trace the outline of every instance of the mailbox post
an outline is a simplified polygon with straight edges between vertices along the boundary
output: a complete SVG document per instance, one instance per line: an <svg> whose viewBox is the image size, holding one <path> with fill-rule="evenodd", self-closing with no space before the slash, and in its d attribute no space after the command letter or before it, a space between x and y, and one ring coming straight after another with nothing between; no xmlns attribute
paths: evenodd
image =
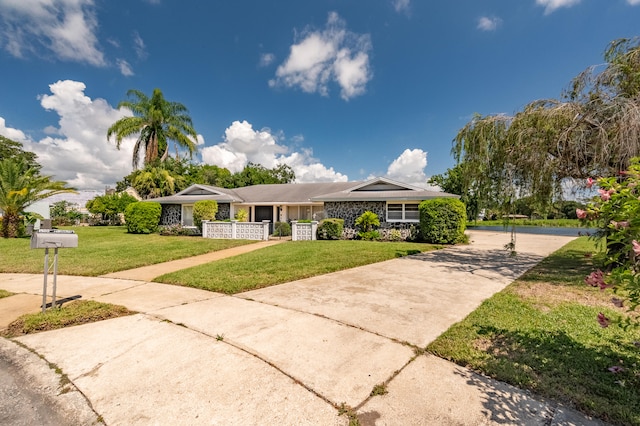
<svg viewBox="0 0 640 426"><path fill-rule="evenodd" d="M74 231L42 229L32 234L30 244L31 249L45 248L44 268L43 295L42 312L46 312L46 304L47 286L49 266L49 248L54 248L53 275L52 308L56 306L57 271L58 251L59 248L76 248L78 245L78 237Z"/></svg>

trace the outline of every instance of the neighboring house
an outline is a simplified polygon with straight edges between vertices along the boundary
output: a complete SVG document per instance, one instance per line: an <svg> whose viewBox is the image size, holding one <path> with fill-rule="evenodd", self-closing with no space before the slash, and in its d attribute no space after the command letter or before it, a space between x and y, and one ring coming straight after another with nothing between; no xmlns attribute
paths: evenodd
<svg viewBox="0 0 640 426"><path fill-rule="evenodd" d="M241 208L249 212L249 221L256 222L267 220L271 222L280 222L305 219L318 220L325 218L344 218L345 235L351 236L355 227L355 220L366 211L372 211L378 215L382 229L397 229L406 230L419 222L418 206L421 201L435 198L459 196L442 192L432 191L384 178L377 178L364 182L297 183L289 184L268 184L229 189L205 185L195 184L174 195L147 200L160 203L162 207L161 225L174 225L193 226L193 205L198 200L215 200L218 204L217 220L232 219Z"/></svg>

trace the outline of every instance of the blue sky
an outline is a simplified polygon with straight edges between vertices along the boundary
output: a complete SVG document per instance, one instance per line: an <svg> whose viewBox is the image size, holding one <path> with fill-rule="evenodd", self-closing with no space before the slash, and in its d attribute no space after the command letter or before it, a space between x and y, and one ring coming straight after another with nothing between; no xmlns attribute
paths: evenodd
<svg viewBox="0 0 640 426"><path fill-rule="evenodd" d="M108 126L130 112L116 108L132 87L149 94L159 87L167 99L185 104L198 131L199 154L196 160L238 171L249 161L271 167L283 162L291 165L300 181L360 180L379 175L423 186L427 178L455 165L450 153L452 139L473 114L514 113L532 100L559 96L573 78L588 66L603 63L602 54L610 40L639 35L640 0L464 0L442 1L386 0L249 1L149 0L0 0L0 134L22 142L38 155L44 171L81 189L102 189L131 172L131 140L126 140L121 151L105 139Z"/></svg>

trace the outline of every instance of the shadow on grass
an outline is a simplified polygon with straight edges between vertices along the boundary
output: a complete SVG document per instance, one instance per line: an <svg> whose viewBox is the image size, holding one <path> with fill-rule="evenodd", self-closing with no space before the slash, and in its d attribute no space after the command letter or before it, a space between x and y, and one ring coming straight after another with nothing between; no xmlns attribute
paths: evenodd
<svg viewBox="0 0 640 426"><path fill-rule="evenodd" d="M535 269L528 272L520 278L521 281L530 282L534 282L541 281L551 283L555 285L584 286L584 278L594 270L594 263L593 258L582 250L568 250L551 255L539 263Z"/></svg>
<svg viewBox="0 0 640 426"><path fill-rule="evenodd" d="M527 389L608 422L627 425L640 425L640 412L633 407L640 407L640 381L637 351L630 342L610 341L586 346L560 330L541 332L521 332L485 326L478 329L478 334L487 336L489 343L482 348L493 356L484 361L483 369L491 374L516 386ZM484 406L491 415L491 420L497 423L527 423L526 419L513 419L528 402L511 396L502 383L474 375L467 378L469 384L481 388L485 395ZM624 372L612 373L607 369L615 365L624 366Z"/></svg>
<svg viewBox="0 0 640 426"><path fill-rule="evenodd" d="M439 267L456 272L462 272L490 277L497 274L507 278L514 279L520 276L544 258L541 256L528 253L519 254L515 257L511 256L507 250L493 250L481 251L450 249L440 250L417 254L405 259L418 260L433 263Z"/></svg>

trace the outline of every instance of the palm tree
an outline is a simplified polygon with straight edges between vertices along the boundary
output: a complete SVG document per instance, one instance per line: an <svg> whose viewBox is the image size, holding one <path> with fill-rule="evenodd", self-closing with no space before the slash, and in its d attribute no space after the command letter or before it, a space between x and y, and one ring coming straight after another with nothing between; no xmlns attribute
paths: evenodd
<svg viewBox="0 0 640 426"><path fill-rule="evenodd" d="M184 187L185 180L183 176L171 173L170 171L160 167L155 167L147 166L136 175L131 182L133 186L143 198L148 199L171 195Z"/></svg>
<svg viewBox="0 0 640 426"><path fill-rule="evenodd" d="M56 194L68 192L76 192L74 188L67 187L65 182L59 181L52 181L50 176L41 176L36 168L30 165L22 158L7 158L0 161L0 209L3 213L0 229L0 235L5 238L14 238L18 236L20 217L26 207L36 202Z"/></svg>
<svg viewBox="0 0 640 426"><path fill-rule="evenodd" d="M127 96L134 99L122 101L118 104L119 108L125 107L132 111L133 116L120 118L107 130L107 137L108 141L114 134L117 148L120 149L122 139L135 134L139 134L138 138L134 147L132 163L134 169L137 169L141 150L145 151L144 165L148 165L161 156L160 161L164 161L168 156L168 140L172 140L177 145L188 150L191 156L196 150L195 141L198 135L193 128L192 121L185 106L176 102L170 102L165 99L160 89L155 88L150 98L140 91L132 89L127 92Z"/></svg>

